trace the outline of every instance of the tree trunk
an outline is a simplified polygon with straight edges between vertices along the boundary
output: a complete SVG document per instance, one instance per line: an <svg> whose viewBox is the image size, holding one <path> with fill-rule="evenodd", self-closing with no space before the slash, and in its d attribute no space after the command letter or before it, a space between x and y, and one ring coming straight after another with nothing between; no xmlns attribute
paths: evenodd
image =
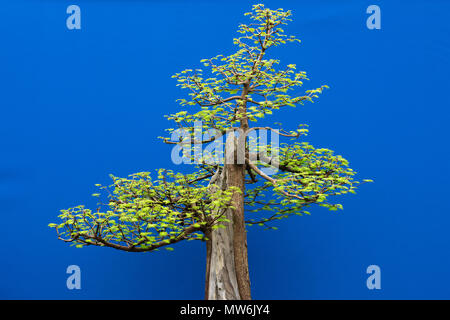
<svg viewBox="0 0 450 320"><path fill-rule="evenodd" d="M228 209L223 213L224 217L232 221L222 223L227 227L209 231L206 235L209 240L207 242L207 255L205 299L212 300L251 300L248 265L246 232L244 216L244 198L245 186L244 182L245 174L245 165L241 164L231 163L227 161L222 172L217 174L211 181L210 185L224 189L231 186L238 187L242 192L236 192L232 197L234 209ZM226 147L226 157L232 155L235 159L233 150L236 150L236 141L234 135L231 133L227 140Z"/></svg>

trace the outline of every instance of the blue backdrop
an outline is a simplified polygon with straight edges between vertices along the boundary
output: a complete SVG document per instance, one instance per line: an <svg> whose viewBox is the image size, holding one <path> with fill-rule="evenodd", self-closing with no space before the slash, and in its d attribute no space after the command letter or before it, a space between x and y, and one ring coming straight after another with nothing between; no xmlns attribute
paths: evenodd
<svg viewBox="0 0 450 320"><path fill-rule="evenodd" d="M255 2L241 1L74 1L81 8L82 30L68 30L66 24L68 1L17 0L0 2L0 151L0 211L1 215L0 276L0 299L203 299L205 251L202 243L190 242L177 245L174 252L127 253L105 248L92 247L77 249L59 241L47 224L55 221L60 209L80 204L95 205L94 183L109 183L108 173L120 176L161 167L176 167L170 163L170 148L157 139L170 124L162 116L179 110L175 100L182 94L171 75L185 68L200 66L199 59L233 52L232 39L239 24ZM337 213L316 207L310 216L293 218L279 224L279 231L250 230L248 236L250 268L253 298L260 299L368 299L449 298L449 181L448 143L450 51L448 16L450 1L312 1L264 1L268 7L294 10L294 20L286 30L302 39L302 45L289 45L278 51L282 63L295 63L312 78L305 86L310 89L326 83L330 87L317 102L275 116L289 128L303 122L310 125L309 141L317 146L331 148L348 159L361 178L373 178L375 183L362 186L357 194L343 198L344 210ZM79 265L82 273L82 290L66 289L66 267L72 264ZM366 8L373 3L381 7L381 30L368 30ZM366 268L373 263L381 267L381 290L368 290Z"/></svg>

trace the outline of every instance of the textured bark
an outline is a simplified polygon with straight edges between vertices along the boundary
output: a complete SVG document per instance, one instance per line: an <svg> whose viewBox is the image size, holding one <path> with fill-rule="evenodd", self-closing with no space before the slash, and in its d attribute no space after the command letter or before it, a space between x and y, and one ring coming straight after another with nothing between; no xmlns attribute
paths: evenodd
<svg viewBox="0 0 450 320"><path fill-rule="evenodd" d="M221 215L231 221L231 223L226 222L222 223L227 227L209 231L209 239L207 243L207 261L206 298L209 300L236 300L240 299L239 289L236 275L233 240L234 236L233 215L233 210L228 209L223 212L215 212L215 215ZM226 188L227 182L227 177L226 170L223 170L217 178L212 183L211 188Z"/></svg>
<svg viewBox="0 0 450 320"><path fill-rule="evenodd" d="M244 193L245 191L244 176L245 165L226 165L226 169L228 177L227 182L227 186L233 186L238 187L243 193L235 193L233 196L234 207L232 220L233 222L233 239L234 255L236 274L240 295L242 300L251 300L250 289L250 285L248 265L247 241L244 212Z"/></svg>
<svg viewBox="0 0 450 320"><path fill-rule="evenodd" d="M235 186L242 190L242 194L237 192L233 195L233 205L236 209L229 209L222 213L217 212L216 214L223 214L225 218L229 219L231 223L223 223L227 228L221 228L208 232L207 253L206 281L205 298L209 300L228 300L251 299L250 290L250 284L248 266L246 232L244 218L244 169L244 165L234 164L226 164L223 171L215 176L211 181L211 188L226 188L230 186ZM231 162L229 157L235 158L236 143L234 135L229 135L226 145L226 156L228 159L227 163Z"/></svg>
<svg viewBox="0 0 450 320"><path fill-rule="evenodd" d="M208 239L206 242L206 267L205 286L205 300L209 300L209 280L210 276L211 256L212 251L211 236L211 232L208 230L206 230L205 235Z"/></svg>

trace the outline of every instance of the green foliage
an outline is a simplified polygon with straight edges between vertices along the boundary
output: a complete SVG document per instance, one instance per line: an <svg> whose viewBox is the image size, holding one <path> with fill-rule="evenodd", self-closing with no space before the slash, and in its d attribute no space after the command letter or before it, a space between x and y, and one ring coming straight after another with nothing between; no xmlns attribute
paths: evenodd
<svg viewBox="0 0 450 320"><path fill-rule="evenodd" d="M296 64L288 64L283 69L278 68L280 64L279 60L265 58L267 52L270 48L290 43L301 42L293 36L288 36L282 27L290 21L291 11L275 10L266 9L262 4L253 6L253 11L245 14L251 19L251 24L241 24L238 29L239 37L234 39L234 43L238 48L237 52L228 56L219 55L208 59L201 60L202 65L210 70L206 75L202 69L187 69L172 76L178 80L178 86L189 91L187 98L178 100L182 106L195 106L200 107L200 111L192 112L184 110L167 117L177 123L177 127L191 128L194 121L202 121L205 128L212 128L223 131L234 125L244 118L254 122L286 106L294 107L307 101L312 101L328 86L307 90L303 92L293 92L303 85L303 81L308 80L306 72L297 70ZM249 104L246 110L237 110L245 104ZM246 85L247 91L242 91Z"/></svg>
<svg viewBox="0 0 450 320"><path fill-rule="evenodd" d="M295 36L287 35L283 27L291 20L291 11L271 10L258 3L248 14L249 23L239 25L238 36L233 41L238 51L228 56L220 55L200 61L207 70L187 69L174 75L179 87L188 91L187 97L177 100L184 109L166 117L175 122L175 127L167 129L169 133L181 127L192 135L193 148L199 148L202 144L213 142L215 138L197 142L194 122L202 121L202 129L214 129L221 133L243 127L247 134L253 130L264 128L293 139L299 139L309 132L304 124L293 130L275 129L267 127L250 127L248 123L255 123L289 106L294 107L309 102L314 102L327 86L305 90L300 90L308 78L305 71L298 71L296 64L288 64L282 67L279 60L267 56L267 52L273 47L300 42ZM61 223L48 225L57 230L60 239L80 247L88 245L106 246L128 251L151 251L184 240L204 240L209 231L226 227L227 220L222 216L224 211L233 207L232 195L242 191L235 188L212 188L208 182L213 176L223 170L223 163L218 165L206 164L203 158L196 173L185 175L161 169L154 180L148 172L137 173L125 179L112 176L113 184L108 187L97 185L101 192L92 195L100 199L99 208L95 212L80 205L60 212ZM310 214L306 207L316 204L334 211L342 208L341 204L332 202L332 197L354 192L359 182L354 180L355 172L350 168L347 160L327 149L315 148L305 142L295 141L288 144L282 144L278 150L260 150L252 155L247 142L245 205L251 217L246 221L249 226L256 225L276 229L268 223L295 215ZM262 169L271 167L280 169L275 175L269 176ZM266 155L277 151L281 157L276 162ZM166 143L180 144L167 138L163 138ZM367 179L362 182L373 182Z"/></svg>
<svg viewBox="0 0 450 320"><path fill-rule="evenodd" d="M120 178L112 176L113 184L109 186L98 185L105 195L106 203L98 203L104 210L93 211L80 206L61 211L60 218L62 223L48 225L57 230L59 237L63 240L76 243L77 247L87 245L107 246L128 251L150 251L183 240L204 240L203 230L222 223L226 220L220 215L213 215L213 210L232 208L231 201L231 196L236 190L231 187L225 190L217 189L213 190L199 182L206 172L188 175L176 174L167 170L158 170L158 179L153 180L148 172L136 173L127 178Z"/></svg>
<svg viewBox="0 0 450 320"><path fill-rule="evenodd" d="M250 208L249 212L257 213L258 217L247 220L248 225L255 225L270 227L266 223L295 215L310 214L305 208L313 204L317 204L330 210L335 211L343 208L341 204L329 202L331 197L355 192L355 188L361 183L353 179L356 173L349 166L348 161L339 155L334 155L333 151L323 148L317 149L305 142L290 144L283 144L279 149L280 159L276 166L280 168L280 172L272 176L261 184L254 183L247 186L246 205ZM267 161L257 161L260 166L269 167ZM261 212L268 212L273 214L265 218L261 218ZM367 183L372 180L362 180Z"/></svg>

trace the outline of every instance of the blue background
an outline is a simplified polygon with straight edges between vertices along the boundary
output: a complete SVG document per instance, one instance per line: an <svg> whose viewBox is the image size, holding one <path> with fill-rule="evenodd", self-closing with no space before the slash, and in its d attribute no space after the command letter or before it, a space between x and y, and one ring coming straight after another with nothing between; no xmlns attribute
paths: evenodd
<svg viewBox="0 0 450 320"><path fill-rule="evenodd" d="M170 76L181 69L200 66L199 59L234 52L232 42L238 23L246 21L243 16L255 2L241 1L76 1L82 12L82 30L67 30L66 23L68 1L15 0L0 2L0 212L1 216L0 275L0 299L203 299L205 252L202 242L179 243L173 252L136 254L95 247L77 249L59 241L47 224L55 221L60 209L80 204L95 205L94 183L109 183L108 173L120 176L161 167L176 167L170 163L170 148L157 139L170 124L162 116L179 110L175 101L182 93ZM316 146L331 148L348 159L361 178L373 178L375 183L362 186L357 194L343 197L344 210L337 213L314 207L311 216L293 218L281 223L278 231L249 230L248 238L250 268L253 297L259 299L449 299L449 177L448 144L450 49L448 16L450 1L312 1L265 1L267 7L293 9L295 19L286 30L302 39L302 45L289 45L276 52L283 63L295 63L311 77L306 89L325 84L331 86L317 102L276 115L275 120L284 122L287 128L303 123L311 125L308 140ZM66 267L72 264L80 265L82 273L82 290L66 289ZM382 30L368 30L366 9L371 3L381 6ZM381 290L368 290L366 268L373 263L381 267Z"/></svg>

